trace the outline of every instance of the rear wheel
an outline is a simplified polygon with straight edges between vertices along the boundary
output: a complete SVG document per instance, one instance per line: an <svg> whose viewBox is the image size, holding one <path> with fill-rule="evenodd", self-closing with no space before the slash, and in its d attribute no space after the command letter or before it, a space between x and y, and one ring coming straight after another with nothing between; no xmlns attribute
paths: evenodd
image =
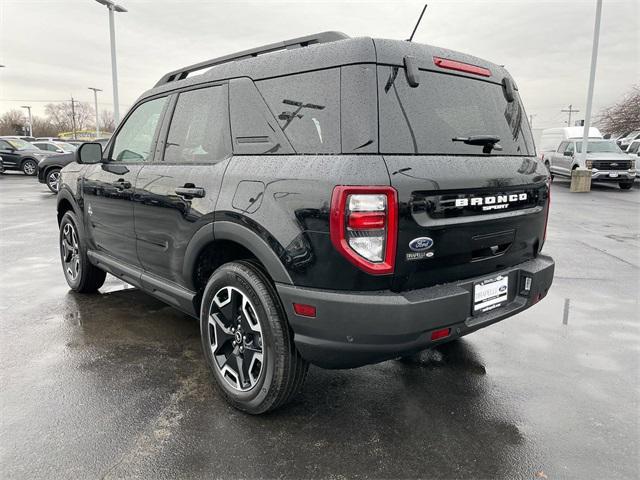
<svg viewBox="0 0 640 480"><path fill-rule="evenodd" d="M84 236L76 216L71 210L64 214L60 224L60 232L59 237L61 261L65 278L70 288L79 293L91 293L97 291L104 283L106 277L106 273L90 263L87 256Z"/></svg>
<svg viewBox="0 0 640 480"><path fill-rule="evenodd" d="M633 186L633 182L620 182L619 185L620 188L624 190L628 190L632 188Z"/></svg>
<svg viewBox="0 0 640 480"><path fill-rule="evenodd" d="M49 189L54 193L58 193L59 189L60 172L60 168L53 168L46 172L46 184Z"/></svg>
<svg viewBox="0 0 640 480"><path fill-rule="evenodd" d="M31 159L27 159L23 162L22 166L22 170L25 175L32 176L36 174L37 167L37 163L33 160Z"/></svg>
<svg viewBox="0 0 640 480"><path fill-rule="evenodd" d="M289 401L302 387L308 368L308 363L301 358L295 347L292 334L276 293L266 275L255 264L245 261L226 263L216 270L209 280L204 293L201 310L201 337L206 360L213 374L219 389L229 403L240 410L253 414L260 414L275 409Z"/></svg>

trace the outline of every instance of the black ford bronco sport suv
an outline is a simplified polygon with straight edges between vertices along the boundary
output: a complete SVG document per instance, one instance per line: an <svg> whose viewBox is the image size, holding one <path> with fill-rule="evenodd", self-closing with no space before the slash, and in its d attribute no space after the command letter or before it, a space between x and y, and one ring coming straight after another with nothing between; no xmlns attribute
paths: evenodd
<svg viewBox="0 0 640 480"><path fill-rule="evenodd" d="M85 143L78 149L77 162L63 168L57 206L62 264L69 286L80 293L100 289L107 272L200 319L203 352L221 391L234 406L250 413L262 413L282 405L302 388L309 362L325 368L350 368L413 354L432 345L450 341L525 310L546 295L553 280L554 260L542 254L549 206L548 170L538 160L516 85L503 67L465 54L404 41L348 37L340 33L328 32L249 50L169 72L134 104L103 151L99 144Z"/></svg>

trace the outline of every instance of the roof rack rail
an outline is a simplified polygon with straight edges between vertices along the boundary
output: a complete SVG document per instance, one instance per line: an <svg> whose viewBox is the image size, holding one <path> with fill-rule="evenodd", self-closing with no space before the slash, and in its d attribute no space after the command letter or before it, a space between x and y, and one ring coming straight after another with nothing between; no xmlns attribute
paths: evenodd
<svg viewBox="0 0 640 480"><path fill-rule="evenodd" d="M328 43L350 38L349 36L341 32L333 31L327 31L316 34L278 42L242 51L224 56L201 62L172 71L166 74L156 83L155 87L168 83L185 79L191 73L222 64L255 57L264 54L282 50L300 48L315 44Z"/></svg>

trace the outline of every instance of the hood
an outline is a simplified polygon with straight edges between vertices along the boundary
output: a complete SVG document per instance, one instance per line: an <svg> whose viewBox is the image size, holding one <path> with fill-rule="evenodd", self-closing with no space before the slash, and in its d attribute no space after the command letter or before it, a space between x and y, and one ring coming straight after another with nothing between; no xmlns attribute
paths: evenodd
<svg viewBox="0 0 640 480"><path fill-rule="evenodd" d="M629 160L634 158L632 156L623 152L597 152L593 153L587 153L587 159L592 160Z"/></svg>

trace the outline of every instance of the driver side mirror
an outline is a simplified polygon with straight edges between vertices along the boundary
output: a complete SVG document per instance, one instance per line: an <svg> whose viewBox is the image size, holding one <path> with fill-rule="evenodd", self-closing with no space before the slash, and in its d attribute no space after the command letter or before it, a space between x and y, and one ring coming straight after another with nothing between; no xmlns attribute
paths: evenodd
<svg viewBox="0 0 640 480"><path fill-rule="evenodd" d="M102 146L98 143L88 142L80 145L75 153L75 159L78 164L96 164L102 162Z"/></svg>
<svg viewBox="0 0 640 480"><path fill-rule="evenodd" d="M572 157L573 156L573 152L567 151L565 151L564 154L564 156Z"/></svg>

